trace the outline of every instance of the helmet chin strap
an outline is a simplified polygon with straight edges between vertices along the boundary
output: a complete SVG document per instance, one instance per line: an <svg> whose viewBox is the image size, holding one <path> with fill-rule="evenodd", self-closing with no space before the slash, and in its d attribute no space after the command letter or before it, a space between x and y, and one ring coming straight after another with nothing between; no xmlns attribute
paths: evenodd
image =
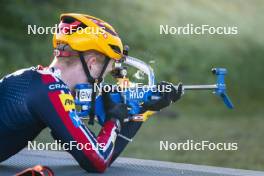
<svg viewBox="0 0 264 176"><path fill-rule="evenodd" d="M108 65L110 61L110 58L106 56L105 58L103 67L100 74L98 78L93 78L91 75L84 58L83 52L79 52L79 57L82 64L82 66L87 78L87 80L91 85L92 83L92 93L91 100L92 98L91 105L91 110L89 116L90 116L88 124L94 125L95 111L95 107L96 95L96 91L94 89L96 84L100 84L102 82L103 78L102 78Z"/></svg>

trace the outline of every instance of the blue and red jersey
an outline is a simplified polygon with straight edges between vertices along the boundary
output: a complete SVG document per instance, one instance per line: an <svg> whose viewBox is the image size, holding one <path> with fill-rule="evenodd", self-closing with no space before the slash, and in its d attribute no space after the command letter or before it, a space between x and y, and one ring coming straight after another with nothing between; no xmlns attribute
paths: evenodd
<svg viewBox="0 0 264 176"><path fill-rule="evenodd" d="M103 172L109 166L113 153L117 135L115 122L111 121L106 122L97 137L82 123L82 122L76 114L74 100L69 89L56 73L55 69L38 67L31 67L33 68L23 69L6 76L0 80L0 162L5 160L18 152L22 149L27 146L28 142L34 139L44 128L49 127L54 138L65 143L69 143L75 141L85 146L91 146L89 149L85 148L79 151L77 147L69 151L72 155L85 170L93 172Z"/></svg>

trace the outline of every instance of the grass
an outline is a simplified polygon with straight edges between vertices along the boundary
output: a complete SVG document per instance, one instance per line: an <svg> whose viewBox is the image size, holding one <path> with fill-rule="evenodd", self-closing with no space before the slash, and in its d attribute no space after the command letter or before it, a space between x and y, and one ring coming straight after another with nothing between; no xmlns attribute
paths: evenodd
<svg viewBox="0 0 264 176"><path fill-rule="evenodd" d="M140 135L137 135L133 143L131 143L123 155L131 157L149 159L170 161L184 163L203 164L208 165L239 168L250 169L263 170L264 157L262 154L264 143L262 139L264 130L262 125L264 120L261 116L252 116L251 118L241 117L238 119L227 118L221 119L221 117L217 118L216 117L210 118L203 116L183 116L173 119L159 116L161 117L155 117L149 120L143 127L140 132ZM207 140L211 142L238 142L238 151L159 151L159 141L180 142L184 142L188 139L196 141Z"/></svg>

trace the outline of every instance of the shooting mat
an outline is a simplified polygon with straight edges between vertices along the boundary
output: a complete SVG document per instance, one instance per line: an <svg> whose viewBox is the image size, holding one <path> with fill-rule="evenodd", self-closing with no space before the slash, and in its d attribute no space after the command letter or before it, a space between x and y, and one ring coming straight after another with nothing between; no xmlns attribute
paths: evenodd
<svg viewBox="0 0 264 176"><path fill-rule="evenodd" d="M120 157L103 175L110 176L174 176L239 176L264 176L264 172L246 170L234 169L223 168L217 167L203 166L188 164L182 164L167 162L126 158ZM38 164L49 166L54 172L56 176L69 176L76 175L80 176L84 175L88 175L85 171L80 168L75 160L69 154L65 152L45 151L34 151L22 150L21 152L9 159L4 162L0 163L0 176L10 176L20 171ZM91 175L101 175L103 174L88 174Z"/></svg>

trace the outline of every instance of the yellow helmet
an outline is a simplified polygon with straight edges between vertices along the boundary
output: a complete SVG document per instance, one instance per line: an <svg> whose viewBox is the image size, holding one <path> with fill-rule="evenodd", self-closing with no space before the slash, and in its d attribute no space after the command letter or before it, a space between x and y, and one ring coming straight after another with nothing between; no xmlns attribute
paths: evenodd
<svg viewBox="0 0 264 176"><path fill-rule="evenodd" d="M77 51L82 52L90 50L95 50L103 54L112 59L116 60L120 60L123 55L123 45L121 40L116 32L112 26L104 21L95 17L83 14L71 13L67 13L60 16L61 20L58 31L53 37L53 47L56 48L60 44L65 44L69 45L72 49Z"/></svg>

